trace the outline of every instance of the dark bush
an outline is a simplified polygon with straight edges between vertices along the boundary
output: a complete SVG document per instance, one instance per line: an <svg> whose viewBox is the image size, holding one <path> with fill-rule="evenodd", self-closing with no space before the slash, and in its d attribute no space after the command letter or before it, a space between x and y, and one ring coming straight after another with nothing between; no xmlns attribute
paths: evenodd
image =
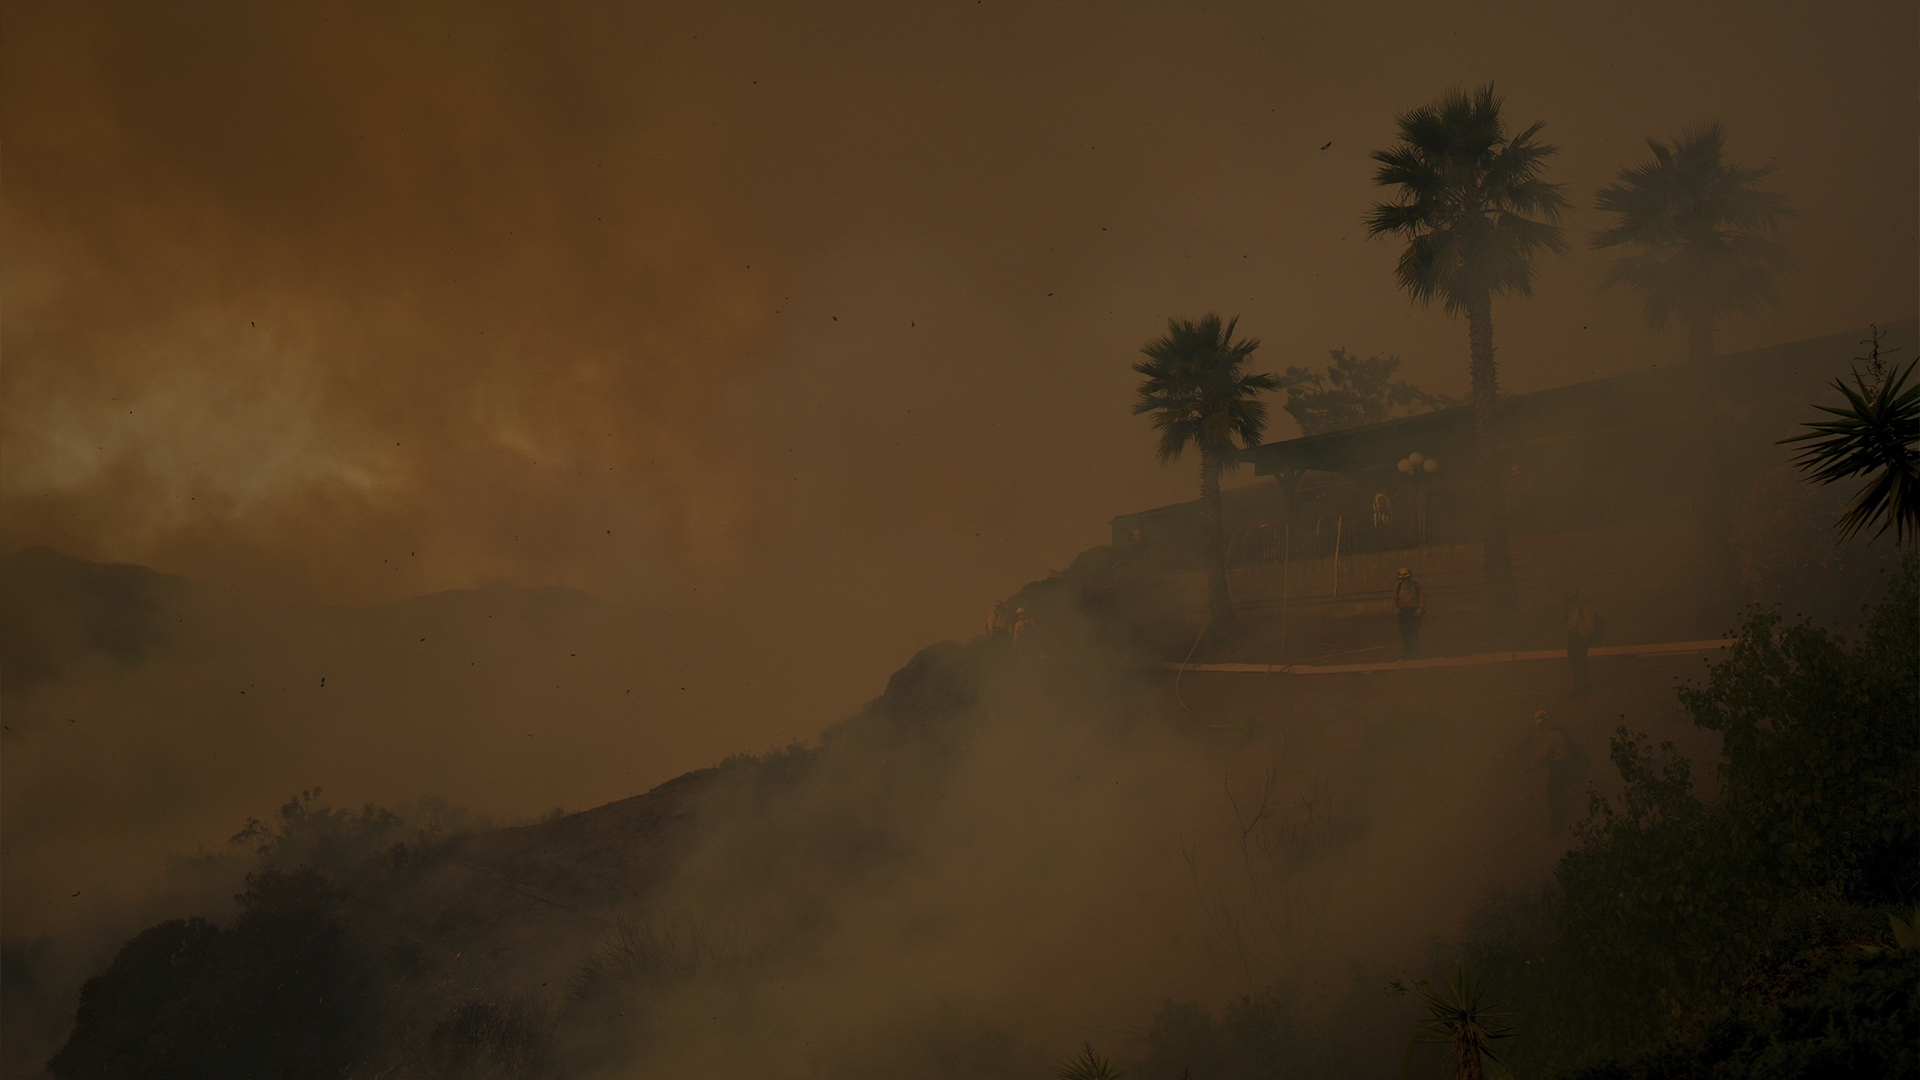
<svg viewBox="0 0 1920 1080"><path fill-rule="evenodd" d="M1756 612L1704 684L1682 688L1678 696L1698 725L1723 735L1717 799L1698 797L1691 762L1622 726L1611 742L1611 757L1624 785L1617 799L1593 799L1591 815L1576 829L1581 845L1560 860L1553 883L1535 898L1506 896L1471 919L1461 949L1523 1008L1512 1057L1519 1070L1545 1076L1585 1067L1591 1076L1733 1075L1813 1075L1837 1048L1879 1046L1886 1036L1885 993L1866 986L1913 976L1913 966L1866 960L1864 950L1888 945L1886 912L1920 896L1920 594L1920 562L1909 558L1858 636L1850 639L1809 623L1787 625L1773 612ZM1802 1029L1820 1016L1837 1027L1816 1039Z"/></svg>
<svg viewBox="0 0 1920 1080"><path fill-rule="evenodd" d="M553 1075L556 1067L553 1028L543 1011L529 1002L519 1001L506 1005L476 1000L461 1004L437 1026L428 1041L422 1073L431 1080L536 1080Z"/></svg>
<svg viewBox="0 0 1920 1080"><path fill-rule="evenodd" d="M1805 983L1779 999L1746 995L1680 1036L1629 1059L1590 1067L1568 1075L1568 1080L1824 1080L1831 1077L1920 1077L1920 951L1885 952L1875 956L1828 950L1798 964Z"/></svg>
<svg viewBox="0 0 1920 1080"><path fill-rule="evenodd" d="M185 998L219 956L221 931L203 918L168 921L146 929L122 947L105 973L87 981L82 989L74 1029L64 1048L47 1064L48 1071L63 1080L103 1080L154 1075L149 1066L152 1046L164 1035L160 1027L161 1013Z"/></svg>
<svg viewBox="0 0 1920 1080"><path fill-rule="evenodd" d="M200 919L163 923L140 934L121 951L107 972L84 985L75 1030L47 1069L62 1080L119 1080L132 1077L168 1080L208 1077L316 1080L337 1076L349 1059L359 1000L356 973L335 914L341 896L326 878L308 869L289 873L270 868L249 876L238 917L223 931Z"/></svg>

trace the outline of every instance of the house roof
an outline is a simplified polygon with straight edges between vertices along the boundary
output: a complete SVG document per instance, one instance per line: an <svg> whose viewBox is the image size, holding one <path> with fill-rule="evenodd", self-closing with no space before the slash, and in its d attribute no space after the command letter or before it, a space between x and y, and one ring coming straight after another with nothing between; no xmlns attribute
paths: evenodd
<svg viewBox="0 0 1920 1080"><path fill-rule="evenodd" d="M1728 423L1751 429L1763 446L1808 415L1809 403L1822 397L1826 384L1846 371L1868 331L1864 329L1711 359L1639 371L1500 399L1494 409L1502 438L1520 445L1556 441L1575 431L1596 434L1610 432L1655 438L1696 433L1703 424ZM1305 470L1346 474L1389 466L1415 449L1430 457L1464 456L1472 451L1474 426L1471 408L1462 406L1262 445L1238 453L1260 475L1280 475ZM1886 345L1904 350L1894 355L1912 359L1918 321L1907 320L1883 328Z"/></svg>
<svg viewBox="0 0 1920 1080"><path fill-rule="evenodd" d="M1304 470L1340 473L1355 472L1397 460L1416 449L1432 457L1470 440L1474 426L1471 410L1463 406L1267 444L1239 452L1240 459L1253 465L1257 475L1277 475Z"/></svg>

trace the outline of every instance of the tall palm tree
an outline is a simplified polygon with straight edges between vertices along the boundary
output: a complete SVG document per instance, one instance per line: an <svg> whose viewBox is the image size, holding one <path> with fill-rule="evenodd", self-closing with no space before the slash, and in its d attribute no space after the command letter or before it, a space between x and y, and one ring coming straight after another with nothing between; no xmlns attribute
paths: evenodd
<svg viewBox="0 0 1920 1080"><path fill-rule="evenodd" d="M1786 444L1807 443L1795 460L1813 482L1825 484L1869 474L1874 474L1836 525L1843 541L1878 521L1876 537L1892 527L1898 545L1920 547L1920 385L1907 386L1918 362L1910 362L1904 370L1887 369L1880 361L1879 333L1876 327L1869 375L1855 370L1853 388L1837 378L1832 385L1847 399L1844 407L1815 406L1838 419L1808 423L1804 433L1780 441Z"/></svg>
<svg viewBox="0 0 1920 1080"><path fill-rule="evenodd" d="M1141 349L1149 359L1134 363L1133 370L1146 378L1138 385L1134 415L1151 413L1153 425L1160 433L1158 456L1163 465L1179 459L1189 444L1198 448L1201 457L1200 480L1206 565L1208 577L1209 627L1219 635L1229 636L1239 627L1228 595L1225 548L1221 514L1221 476L1239 464L1235 436L1247 448L1259 444L1268 414L1257 394L1276 389L1280 382L1274 374L1245 372L1243 368L1260 343L1253 339L1232 340L1238 317L1224 323L1219 315L1210 313L1198 321L1169 319L1168 334Z"/></svg>
<svg viewBox="0 0 1920 1080"><path fill-rule="evenodd" d="M1380 165L1374 182L1399 189L1396 202L1376 204L1367 221L1369 235L1398 234L1408 240L1395 271L1400 284L1415 301L1430 304L1437 298L1449 314L1465 314L1469 330L1471 392L1482 490L1485 570L1491 607L1503 617L1517 611L1505 517L1502 465L1492 412L1499 391L1493 341L1492 301L1495 296L1531 296L1536 254L1568 250L1562 229L1553 224L1571 208L1558 186L1541 178L1544 164L1559 148L1536 140L1542 121L1509 138L1501 114L1503 102L1490 83L1470 93L1455 89L1399 118L1400 143L1371 155Z"/></svg>
<svg viewBox="0 0 1920 1080"><path fill-rule="evenodd" d="M1779 235L1781 219L1795 215L1782 194L1760 190L1756 184L1776 170L1772 167L1744 167L1724 160L1725 131L1714 121L1664 143L1648 139L1654 160L1619 172L1618 182L1598 192L1596 208L1619 216L1614 226L1596 232L1590 242L1596 250L1629 244L1638 250L1614 260L1601 284L1602 291L1620 284L1643 296L1648 324L1658 330L1675 314L1689 330L1688 360L1712 358L1714 322L1719 315L1781 304L1773 276L1792 267L1791 253L1770 237Z"/></svg>

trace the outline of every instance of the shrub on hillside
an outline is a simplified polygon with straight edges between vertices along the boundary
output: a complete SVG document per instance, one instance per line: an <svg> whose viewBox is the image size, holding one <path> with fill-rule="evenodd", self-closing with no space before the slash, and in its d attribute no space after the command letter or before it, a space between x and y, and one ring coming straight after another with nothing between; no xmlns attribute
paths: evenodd
<svg viewBox="0 0 1920 1080"><path fill-rule="evenodd" d="M1818 997L1833 1018L1880 1015L1877 1000L1845 998L1877 979L1911 977L1912 968L1867 969L1866 950L1887 944L1887 911L1920 895L1920 729L1912 719L1920 713L1920 564L1910 557L1855 639L1807 623L1787 626L1775 612L1755 612L1704 684L1682 688L1678 696L1698 725L1723 735L1717 799L1705 801L1694 791L1692 765L1667 743L1657 747L1622 726L1611 740L1611 758L1624 783L1617 799L1593 798L1590 816L1576 829L1581 844L1559 861L1553 883L1537 897L1502 897L1471 919L1463 950L1492 975L1508 999L1527 1003L1513 1057L1523 1071L1545 1074L1606 1060L1650 1062L1725 1052L1736 1028L1742 1046L1788 1046L1807 1007L1781 1003ZM1784 1060L1785 1050L1753 1050L1752 1062ZM1823 972L1817 993L1807 972Z"/></svg>
<svg viewBox="0 0 1920 1080"><path fill-rule="evenodd" d="M1383 989L1383 979L1356 967L1343 991L1328 999L1310 1000L1277 987L1230 1001L1216 1012L1198 1004L1167 1002L1153 1017L1148 1034L1148 1054L1132 1073L1142 1080L1175 1080L1204 1077L1216 1080L1283 1080L1295 1077L1316 1080L1387 1080L1401 1074L1410 1012L1405 1001Z"/></svg>
<svg viewBox="0 0 1920 1080"><path fill-rule="evenodd" d="M1615 799L1594 797L1576 849L1564 856L1545 889L1491 894L1472 913L1457 944L1437 949L1428 972L1462 959L1486 975L1489 994L1514 1004L1517 1035L1501 1053L1517 1075L1580 1076L1581 1080L1915 1074L1920 1071L1920 953L1895 951L1887 914L1911 915L1920 885L1920 624L1920 563L1910 557L1854 639L1757 611L1704 683L1678 692L1696 723L1724 736L1717 799L1697 795L1691 761L1622 727L1609 746L1623 789ZM1217 1015L1196 1006L1169 1006L1157 1017L1145 1077L1276 1075L1323 1052L1282 998L1249 998ZM1366 1029L1385 1014L1377 1002L1352 1014L1347 1026ZM1363 1046L1329 1060L1362 1074ZM1402 1019L1397 1041L1412 1033Z"/></svg>
<svg viewBox="0 0 1920 1080"><path fill-rule="evenodd" d="M356 966L347 953L336 914L341 896L326 878L308 869L287 873L270 868L249 876L239 915L223 930L201 919L175 920L147 929L123 947L107 971L84 984L73 1034L47 1070L61 1080L100 1080L270 1076L280 1080L317 1080L337 1075L350 1056L357 1004Z"/></svg>
<svg viewBox="0 0 1920 1080"><path fill-rule="evenodd" d="M1612 756L1625 784L1619 801L1598 800L1580 832L1583 843L1556 868L1564 959L1585 973L1593 1002L1612 1001L1615 1023L1592 1033L1609 1041L1671 1029L1671 1020L1722 1007L1747 979L1804 947L1805 911L1831 909L1831 922L1845 923L1853 912L1907 902L1920 893L1920 731L1915 658L1920 655L1915 563L1910 559L1856 641L1807 623L1783 627L1777 613L1756 613L1705 684L1680 690L1680 699L1698 724L1724 737L1717 802L1703 803L1692 791L1689 763L1664 746L1657 755L1623 728L1612 741Z"/></svg>
<svg viewBox="0 0 1920 1080"><path fill-rule="evenodd" d="M1912 1077L1920 1074L1920 950L1890 951L1871 956L1827 950L1799 959L1793 966L1793 985L1779 995L1744 994L1676 1037L1639 1054L1573 1072L1567 1080L1821 1080L1831 1077Z"/></svg>
<svg viewBox="0 0 1920 1080"><path fill-rule="evenodd" d="M427 1080L542 1080L557 1074L555 1041L552 1022L544 1009L528 999L502 1003L472 999L455 1007L436 1027L428 1039L417 1074Z"/></svg>

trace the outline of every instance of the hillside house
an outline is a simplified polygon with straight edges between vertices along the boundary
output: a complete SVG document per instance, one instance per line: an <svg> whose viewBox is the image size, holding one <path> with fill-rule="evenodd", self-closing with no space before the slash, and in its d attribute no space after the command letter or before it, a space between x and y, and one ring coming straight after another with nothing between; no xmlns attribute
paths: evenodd
<svg viewBox="0 0 1920 1080"><path fill-rule="evenodd" d="M1754 600L1791 601L1775 562L1822 558L1834 545L1817 503L1823 495L1792 479L1780 440L1817 415L1811 404L1837 399L1830 382L1847 374L1869 333L1865 329L1693 363L1677 364L1501 399L1495 411L1507 463L1505 491L1515 577L1530 636L1551 642L1565 588L1578 587L1606 611L1612 636L1654 641L1716 636L1730 627L1742 604ZM1422 582L1434 621L1471 624L1485 611L1480 498L1472 414L1460 407L1258 446L1241 453L1259 480L1226 493L1225 515L1232 595L1242 619L1284 639L1289 626L1321 641L1353 635L1331 624L1357 621L1386 627L1396 568L1407 565ZM1112 518L1112 543L1141 553L1135 563L1190 577L1198 610L1200 509L1194 501ZM1915 356L1916 321L1884 327L1883 348L1902 361ZM1867 561L1882 560L1892 545L1883 543ZM1422 466L1402 467L1416 453Z"/></svg>

